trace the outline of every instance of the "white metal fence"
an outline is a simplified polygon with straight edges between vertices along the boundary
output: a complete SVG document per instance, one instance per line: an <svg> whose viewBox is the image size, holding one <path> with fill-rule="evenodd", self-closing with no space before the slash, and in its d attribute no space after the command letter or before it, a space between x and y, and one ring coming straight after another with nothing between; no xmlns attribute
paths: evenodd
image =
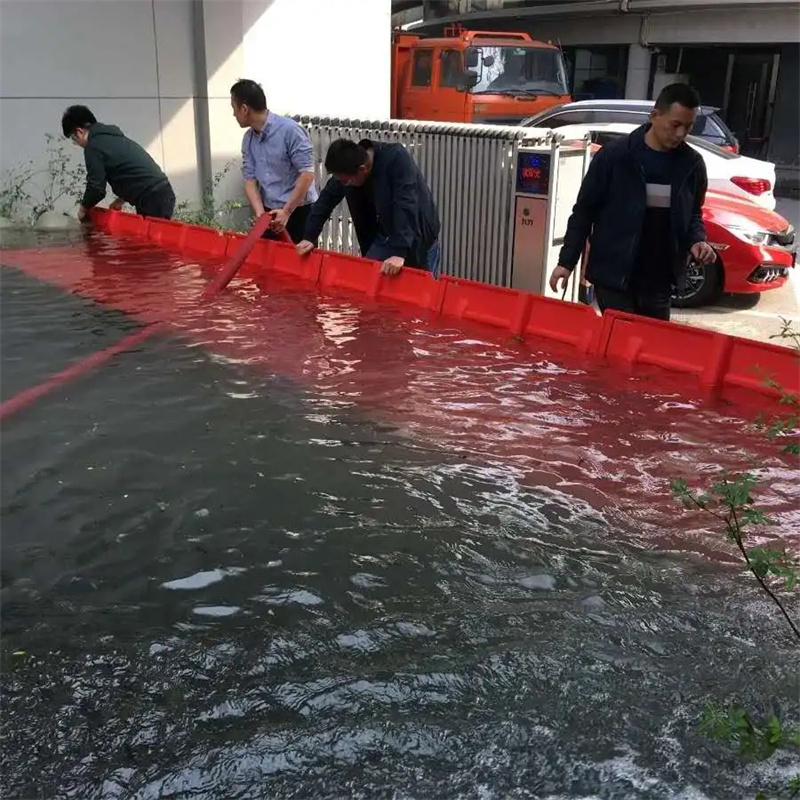
<svg viewBox="0 0 800 800"><path fill-rule="evenodd" d="M339 138L401 143L409 150L429 184L438 207L442 225L442 273L508 286L510 279L514 206L516 153L519 147L525 145L549 145L554 137L550 132L522 128L440 122L372 121L346 120L312 117L295 117L309 132L315 153L317 186L322 187L328 177L324 169L324 158L330 143ZM320 242L321 247L337 251L358 254L358 245L345 201L341 204L324 230Z"/></svg>

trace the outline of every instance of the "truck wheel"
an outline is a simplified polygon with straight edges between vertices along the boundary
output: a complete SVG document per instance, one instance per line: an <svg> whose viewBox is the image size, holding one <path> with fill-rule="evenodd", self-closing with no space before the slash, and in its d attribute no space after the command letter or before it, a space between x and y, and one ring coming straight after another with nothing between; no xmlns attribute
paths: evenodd
<svg viewBox="0 0 800 800"><path fill-rule="evenodd" d="M716 263L706 265L690 261L687 272L686 286L682 292L673 294L672 305L677 308L693 308L713 304L718 300L722 293L722 264L719 258Z"/></svg>

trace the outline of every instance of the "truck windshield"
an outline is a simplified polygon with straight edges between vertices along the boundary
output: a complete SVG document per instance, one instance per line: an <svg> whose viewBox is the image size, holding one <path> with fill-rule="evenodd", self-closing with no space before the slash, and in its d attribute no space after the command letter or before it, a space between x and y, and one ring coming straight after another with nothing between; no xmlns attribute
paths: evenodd
<svg viewBox="0 0 800 800"><path fill-rule="evenodd" d="M477 66L473 68L479 78L477 85L471 90L473 94L487 93L514 94L541 94L557 96L569 94L565 65L560 50L529 47L507 46L480 46L471 49L478 52Z"/></svg>

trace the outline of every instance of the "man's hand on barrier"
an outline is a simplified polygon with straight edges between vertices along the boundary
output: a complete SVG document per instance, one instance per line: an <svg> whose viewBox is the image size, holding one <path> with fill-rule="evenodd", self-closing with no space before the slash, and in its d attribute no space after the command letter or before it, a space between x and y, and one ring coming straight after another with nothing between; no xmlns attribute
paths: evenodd
<svg viewBox="0 0 800 800"><path fill-rule="evenodd" d="M390 276L393 276L398 274L404 265L404 258L400 257L389 257L383 262L381 270L382 274Z"/></svg>
<svg viewBox="0 0 800 800"><path fill-rule="evenodd" d="M695 243L691 248L690 252L693 259L702 264L709 264L715 262L717 258L716 252L708 242L703 241Z"/></svg>
<svg viewBox="0 0 800 800"><path fill-rule="evenodd" d="M88 209L81 205L78 208L77 215L80 222L84 223L90 221L89 213Z"/></svg>
<svg viewBox="0 0 800 800"><path fill-rule="evenodd" d="M568 282L571 275L571 270L563 266L560 265L555 268L551 274L549 282L550 287L553 292L557 292L566 288Z"/></svg>
<svg viewBox="0 0 800 800"><path fill-rule="evenodd" d="M297 244L295 248L298 255L302 256L306 255L312 251L315 247L313 243L307 240L302 240Z"/></svg>
<svg viewBox="0 0 800 800"><path fill-rule="evenodd" d="M122 209L125 203L125 202L122 198L116 197L109 205L110 210L118 211Z"/></svg>

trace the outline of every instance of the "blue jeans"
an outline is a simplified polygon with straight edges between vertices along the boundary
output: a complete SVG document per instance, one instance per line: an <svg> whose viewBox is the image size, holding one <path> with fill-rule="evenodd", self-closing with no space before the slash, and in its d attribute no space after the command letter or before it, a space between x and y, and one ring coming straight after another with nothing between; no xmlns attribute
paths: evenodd
<svg viewBox="0 0 800 800"><path fill-rule="evenodd" d="M425 262L421 267L431 273L435 278L438 277L441 255L441 247L438 239L428 251L425 258ZM377 261L384 261L393 255L387 245L387 240L384 238L378 238L371 246L365 255L366 258Z"/></svg>

